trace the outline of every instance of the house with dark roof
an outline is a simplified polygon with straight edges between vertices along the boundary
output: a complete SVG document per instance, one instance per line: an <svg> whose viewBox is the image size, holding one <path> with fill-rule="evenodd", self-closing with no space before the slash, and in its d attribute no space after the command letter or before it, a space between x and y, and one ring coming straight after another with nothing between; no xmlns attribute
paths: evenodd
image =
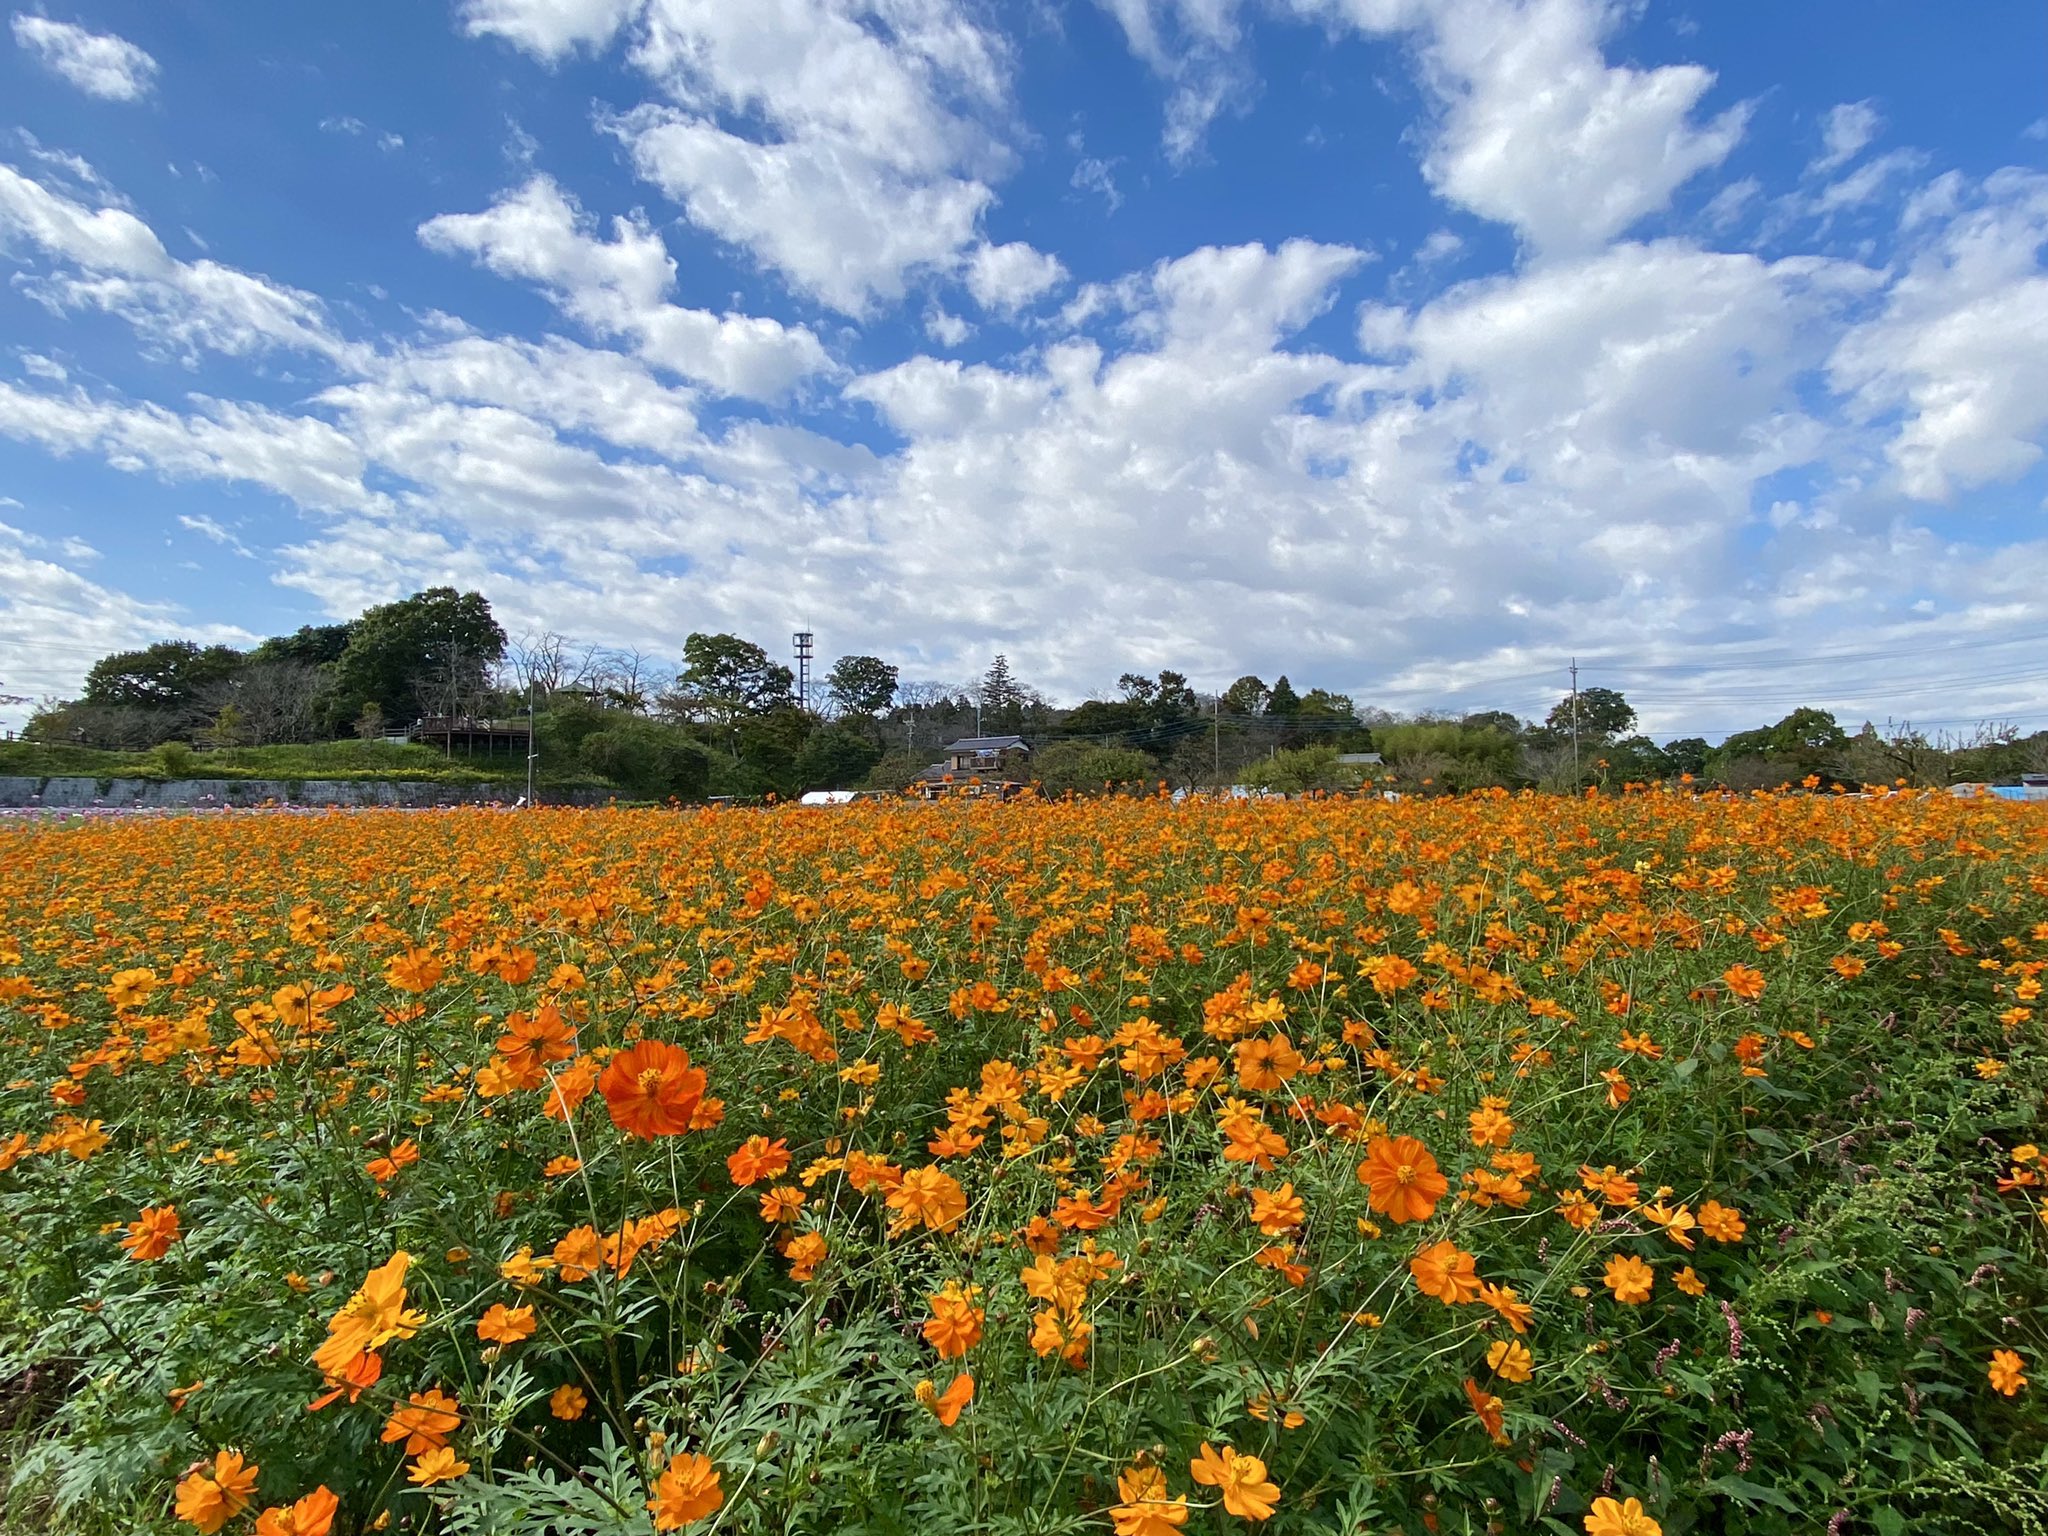
<svg viewBox="0 0 2048 1536"><path fill-rule="evenodd" d="M1011 798L1022 791L1027 782L1031 747L1024 738L1014 735L963 738L942 746L943 760L922 770L911 783L911 789L930 800L949 796Z"/></svg>

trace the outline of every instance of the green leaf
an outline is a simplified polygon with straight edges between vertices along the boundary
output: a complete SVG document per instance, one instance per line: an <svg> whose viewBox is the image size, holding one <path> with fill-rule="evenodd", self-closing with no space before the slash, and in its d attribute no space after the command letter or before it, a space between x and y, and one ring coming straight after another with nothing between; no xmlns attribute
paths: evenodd
<svg viewBox="0 0 2048 1536"><path fill-rule="evenodd" d="M1712 1478L1703 1485L1707 1491L1721 1493L1751 1508L1764 1504L1796 1514L1799 1506L1779 1489L1752 1482L1732 1474Z"/></svg>

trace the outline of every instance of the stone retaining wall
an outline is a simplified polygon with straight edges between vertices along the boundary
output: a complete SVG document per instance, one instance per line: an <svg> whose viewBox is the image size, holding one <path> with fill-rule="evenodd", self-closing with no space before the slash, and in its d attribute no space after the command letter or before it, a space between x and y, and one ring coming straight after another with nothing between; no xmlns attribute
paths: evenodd
<svg viewBox="0 0 2048 1536"><path fill-rule="evenodd" d="M0 776L0 808L83 809L212 809L272 804L308 807L423 807L515 803L521 796L520 786L500 784L454 785L412 781L359 781L320 779L197 779L164 781L130 778ZM597 805L615 797L601 790L543 790L538 798L546 804Z"/></svg>

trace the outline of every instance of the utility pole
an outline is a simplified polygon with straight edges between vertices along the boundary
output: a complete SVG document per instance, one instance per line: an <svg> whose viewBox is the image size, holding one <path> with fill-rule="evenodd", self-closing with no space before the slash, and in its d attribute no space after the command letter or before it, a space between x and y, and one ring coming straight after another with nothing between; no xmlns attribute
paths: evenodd
<svg viewBox="0 0 2048 1536"><path fill-rule="evenodd" d="M535 726L536 711L533 679L530 673L528 685L529 723L529 750L527 756L527 773L526 806L530 809L534 806L536 765L538 756Z"/></svg>
<svg viewBox="0 0 2048 1536"><path fill-rule="evenodd" d="M1212 702L1212 772L1219 784L1221 780L1220 769L1220 693Z"/></svg>
<svg viewBox="0 0 2048 1536"><path fill-rule="evenodd" d="M1571 686L1571 723L1574 777L1575 786L1580 774L1578 696L1578 670L1575 656L1571 660L1570 670Z"/></svg>

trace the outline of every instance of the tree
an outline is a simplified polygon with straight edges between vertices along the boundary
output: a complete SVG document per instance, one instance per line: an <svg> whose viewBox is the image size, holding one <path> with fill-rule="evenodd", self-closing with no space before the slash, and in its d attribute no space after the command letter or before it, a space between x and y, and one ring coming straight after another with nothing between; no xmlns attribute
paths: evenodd
<svg viewBox="0 0 2048 1536"><path fill-rule="evenodd" d="M677 677L674 691L660 701L671 713L715 727L738 752L734 734L740 721L791 702L795 677L788 667L772 661L760 646L727 633L688 635L683 652L684 668Z"/></svg>
<svg viewBox="0 0 2048 1536"><path fill-rule="evenodd" d="M233 703L222 705L209 724L202 728L197 737L200 744L217 748L230 748L251 744L241 713Z"/></svg>
<svg viewBox="0 0 2048 1536"><path fill-rule="evenodd" d="M321 666L336 663L344 652L356 626L352 621L338 624L303 626L288 636L270 638L259 643L248 655L251 663L271 663L288 662L311 666Z"/></svg>
<svg viewBox="0 0 2048 1536"><path fill-rule="evenodd" d="M645 712L651 700L652 658L637 648L601 651L594 664L588 682L602 690L606 702L613 707L636 713Z"/></svg>
<svg viewBox="0 0 2048 1536"><path fill-rule="evenodd" d="M1521 719L1510 712L1498 710L1472 712L1463 716L1459 722L1462 726L1472 729L1492 729L1512 737L1518 737L1523 734L1524 726Z"/></svg>
<svg viewBox="0 0 2048 1536"><path fill-rule="evenodd" d="M372 699L364 703L360 712L352 724L353 732L358 739L366 741L378 739L385 734L388 725L381 707Z"/></svg>
<svg viewBox="0 0 2048 1536"><path fill-rule="evenodd" d="M1289 794L1297 794L1316 790L1329 791L1355 790L1361 784L1364 775L1360 766L1338 763L1339 751L1334 745L1320 744L1275 753L1271 758L1246 768L1242 781L1249 786Z"/></svg>
<svg viewBox="0 0 2048 1536"><path fill-rule="evenodd" d="M817 789L847 789L857 786L882 758L882 750L865 732L847 725L832 725L811 732L797 752L794 767L797 791L802 792Z"/></svg>
<svg viewBox="0 0 2048 1536"><path fill-rule="evenodd" d="M827 696L838 711L868 717L878 716L887 709L897 690L899 677L898 668L873 656L855 655L839 658L825 677Z"/></svg>
<svg viewBox="0 0 2048 1536"><path fill-rule="evenodd" d="M221 644L203 648L192 641L164 641L136 651L116 653L99 659L88 672L81 702L94 705L156 710L171 718L175 729L198 715L200 690L231 677L246 661L244 654Z"/></svg>
<svg viewBox="0 0 2048 1536"><path fill-rule="evenodd" d="M232 706L240 722L245 744L257 746L311 740L316 733L321 699L329 684L329 669L293 660L251 660L228 678L202 689L197 702L201 711L211 717Z"/></svg>
<svg viewBox="0 0 2048 1536"><path fill-rule="evenodd" d="M531 691L546 699L563 688L587 683L598 664L601 653L597 646L578 646L555 632L545 631L538 634L523 634L508 647L508 655L516 688L522 694Z"/></svg>
<svg viewBox="0 0 2048 1536"><path fill-rule="evenodd" d="M1545 726L1556 738L1569 742L1573 737L1575 725L1577 738L1581 744L1598 746L1631 733L1636 723L1636 712L1619 692L1601 686L1580 691L1575 698L1568 694L1546 716Z"/></svg>
<svg viewBox="0 0 2048 1536"><path fill-rule="evenodd" d="M1462 790L1506 784L1517 776L1522 756L1522 744L1503 733L1489 728L1470 729L1451 721L1420 721L1403 724L1375 726L1373 735L1389 767L1395 770L1404 788L1416 787L1423 780L1433 780L1432 787Z"/></svg>
<svg viewBox="0 0 2048 1536"><path fill-rule="evenodd" d="M1264 702L1264 714L1270 717L1292 717L1300 711L1301 700L1284 673L1276 681Z"/></svg>
<svg viewBox="0 0 2048 1536"><path fill-rule="evenodd" d="M583 766L641 797L651 799L693 799L702 796L710 779L710 759L706 749L677 727L619 712L589 711L605 723L582 737L576 754Z"/></svg>
<svg viewBox="0 0 2048 1536"><path fill-rule="evenodd" d="M1029 699L1028 692L1015 681L1005 655L998 654L982 679L980 695L982 733L990 735L1012 734L1021 729L1025 707Z"/></svg>
<svg viewBox="0 0 2048 1536"><path fill-rule="evenodd" d="M1777 722L1770 730L1770 746L1774 753L1817 765L1831 761L1848 743L1849 738L1831 712L1812 707L1801 707Z"/></svg>
<svg viewBox="0 0 2048 1536"><path fill-rule="evenodd" d="M1248 717L1260 715L1266 708L1271 691L1261 679L1254 675L1245 675L1234 682L1222 694L1219 702L1222 714Z"/></svg>
<svg viewBox="0 0 2048 1536"><path fill-rule="evenodd" d="M375 702L390 721L411 722L424 714L435 696L451 702L481 696L492 670L505 654L507 637L493 617L488 601L478 592L459 593L452 587L434 587L399 601L368 609L356 623L346 647L334 665L333 714L344 720L358 713L365 703Z"/></svg>
<svg viewBox="0 0 2048 1536"><path fill-rule="evenodd" d="M1106 788L1150 790L1160 777L1157 764L1149 754L1126 747L1106 746L1080 741L1062 741L1049 744L1034 756L1030 772L1042 795L1052 799L1068 793L1083 795L1102 793Z"/></svg>
<svg viewBox="0 0 2048 1536"><path fill-rule="evenodd" d="M1710 749L1703 737L1676 738L1665 743L1662 749L1672 775L1701 775L1705 770Z"/></svg>

